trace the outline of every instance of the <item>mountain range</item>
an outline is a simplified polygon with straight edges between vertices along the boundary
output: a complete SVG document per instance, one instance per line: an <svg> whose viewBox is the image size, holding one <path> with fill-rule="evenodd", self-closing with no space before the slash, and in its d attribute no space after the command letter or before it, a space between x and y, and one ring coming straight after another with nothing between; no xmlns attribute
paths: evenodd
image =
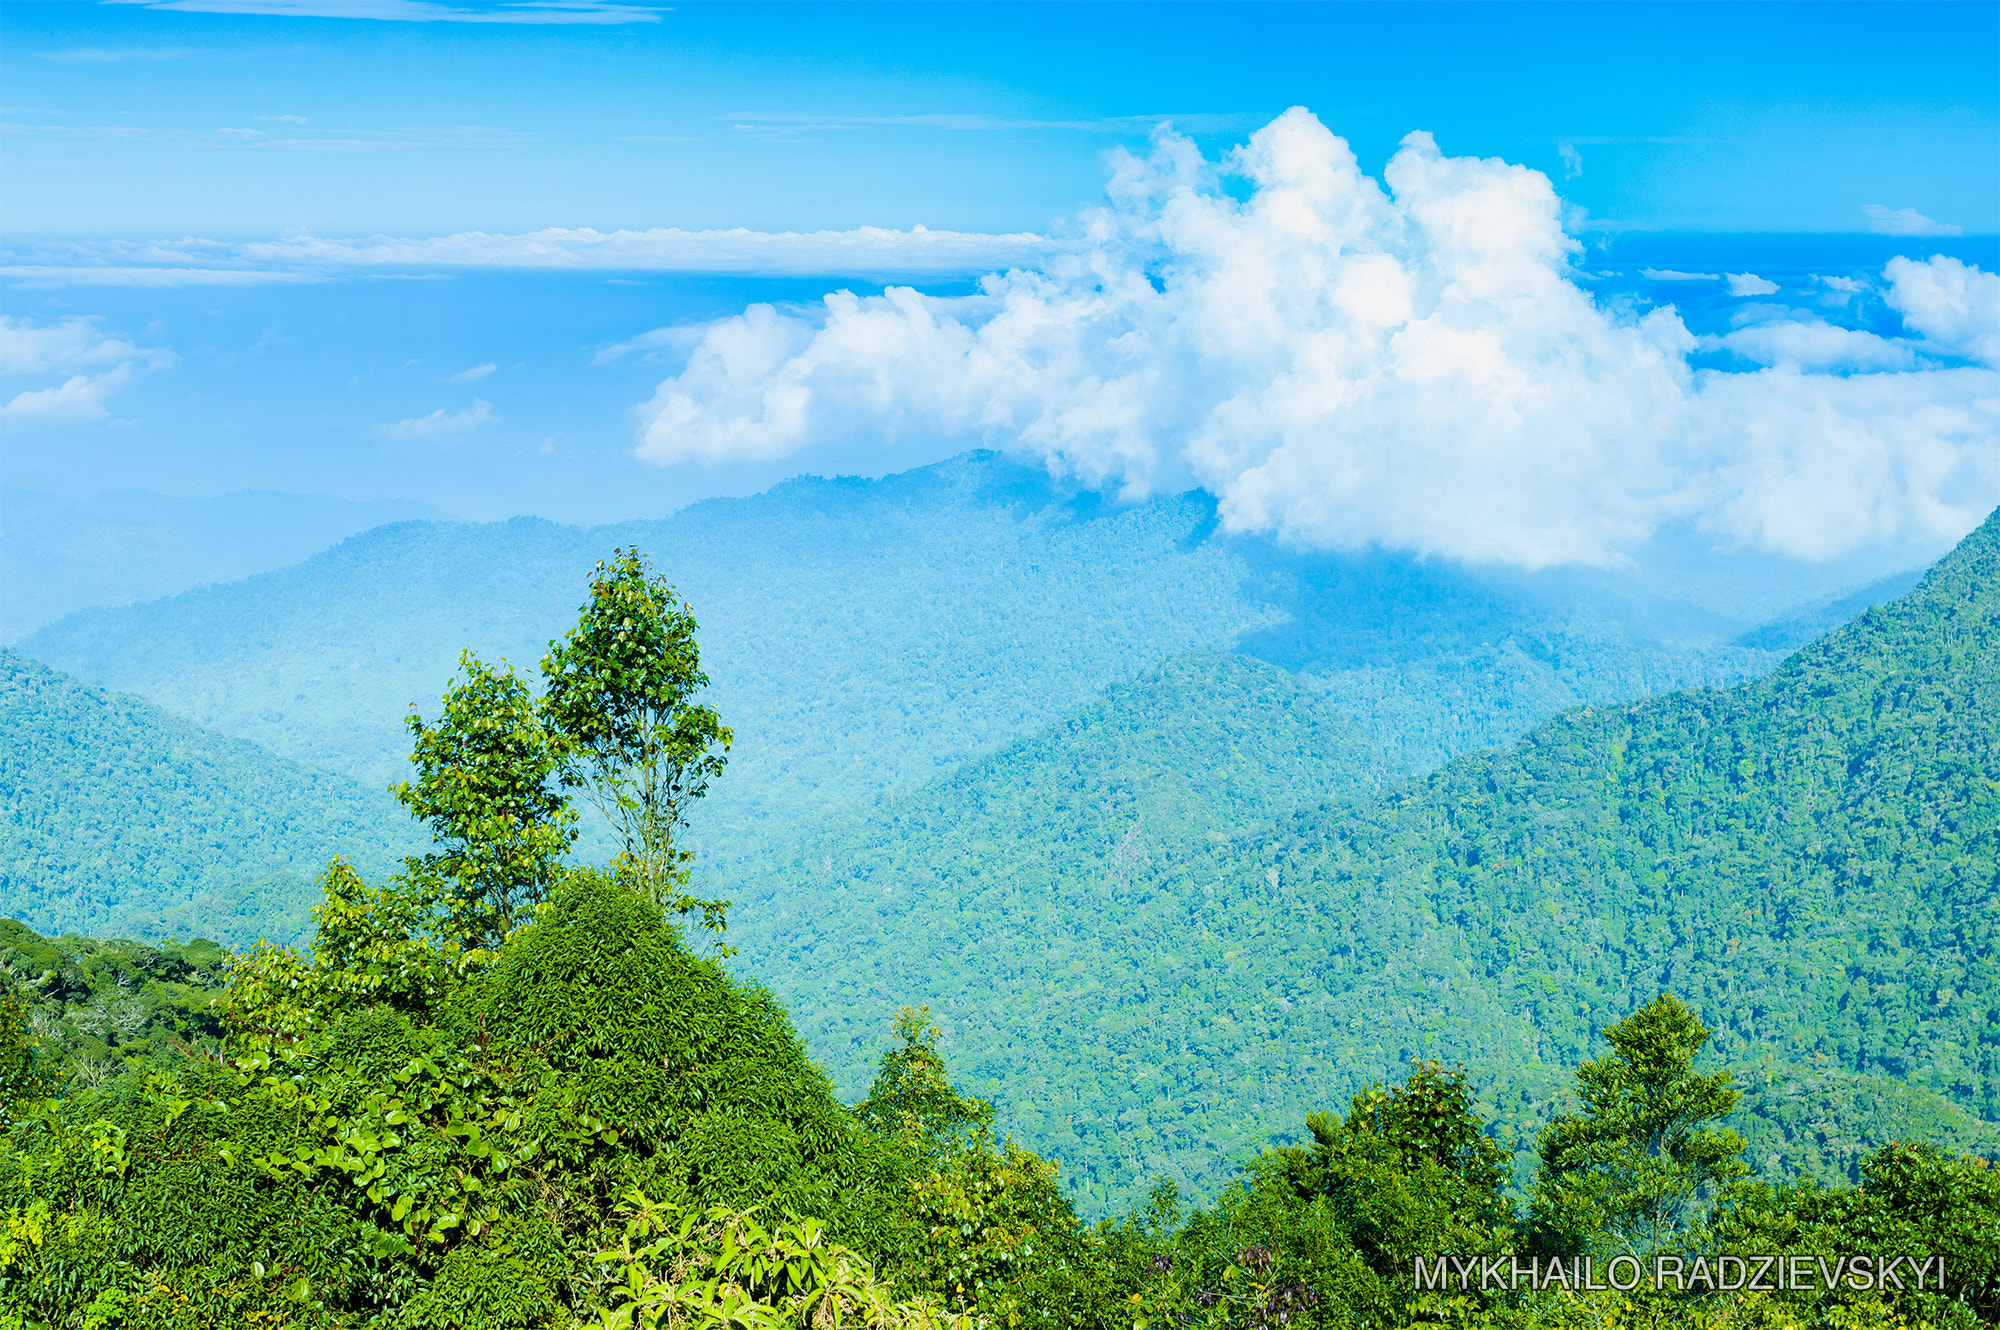
<svg viewBox="0 0 2000 1330"><path fill-rule="evenodd" d="M1122 506L986 452L879 480L799 478L753 498L703 501L665 519L581 530L531 518L478 526L425 520L378 527L286 568L137 605L79 610L23 639L22 653L98 685L140 694L193 721L379 787L406 775L403 717L410 704L433 707L463 648L530 669L574 617L591 565L621 545L644 549L695 609L714 702L738 734L729 778L715 790L701 832L870 805L1037 729L1117 683L1187 650L1233 650L1281 665L1329 691L1386 760L1411 771L1514 737L1561 707L1749 677L1781 655L1730 641L1750 625L1628 586L1554 573L1532 578L1383 553L1307 554L1220 532L1213 500L1199 491Z"/></svg>
<svg viewBox="0 0 2000 1330"><path fill-rule="evenodd" d="M1662 988L1695 1002L1749 1093L1736 1123L1769 1169L1837 1178L1879 1141L1915 1137L1992 1153L2000 1107L2000 995L1992 951L1996 810L1994 520L1927 573L1814 596L1760 625L1610 574L1503 574L1378 552L1306 553L1224 533L1205 494L1115 506L987 453L879 481L799 479L753 499L707 501L664 520L585 530L529 519L480 526L422 520L375 527L292 566L138 605L86 609L40 629L7 658L10 799L0 907L38 928L289 940L303 934L311 874L337 851L379 876L422 838L380 789L405 773L407 706L432 707L462 647L530 669L573 616L592 562L622 545L644 548L694 605L714 702L738 734L730 765L695 826L703 893L729 897L737 970L777 993L844 1096L862 1093L898 1007L929 1005L959 1083L989 1099L1022 1142L1063 1164L1065 1189L1090 1214L1121 1210L1161 1174L1211 1196L1250 1152L1421 1056L1466 1063L1494 1134L1523 1161L1598 1031Z"/></svg>

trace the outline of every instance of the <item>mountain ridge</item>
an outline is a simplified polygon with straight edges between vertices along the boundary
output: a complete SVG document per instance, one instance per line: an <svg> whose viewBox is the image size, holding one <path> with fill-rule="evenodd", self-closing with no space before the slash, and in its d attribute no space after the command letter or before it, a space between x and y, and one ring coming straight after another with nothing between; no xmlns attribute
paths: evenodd
<svg viewBox="0 0 2000 1330"><path fill-rule="evenodd" d="M969 1085L996 1100L1030 1145L1063 1161L1085 1204L1117 1207L1162 1172L1197 1194L1258 1142L1231 1129L1244 1118L1292 1122L1424 1056L1464 1061L1491 1090L1482 1107L1502 1141L1522 1153L1565 1092L1563 1069L1591 1053L1597 1032L1660 988L1681 993L1716 1027L1716 1054L1749 1074L1819 1066L1936 1095L1972 1122L2000 1118L2000 972L1991 902L2000 887L2000 633L2000 516L1996 514L1895 603L1874 609L1749 683L1562 713L1506 748L1464 756L1373 801L1302 809L1262 836L1208 840L1115 883L1070 882L1069 894L979 915L962 905L1007 892L920 844L843 863L846 841L804 839L795 863L824 862L823 874L773 872L755 891L814 919L774 946L746 924L744 959L787 1003L841 1085L853 1081L875 1050L852 1037L899 1006L931 1003ZM1752 1142L1766 1156L1803 1167L1819 1152L1772 1106ZM898 814L892 806L874 816L878 842ZM1011 848L1001 843L984 860L1005 865Z"/></svg>
<svg viewBox="0 0 2000 1330"><path fill-rule="evenodd" d="M345 777L296 764L241 740L206 732L136 696L94 688L0 647L0 790L0 910L43 933L90 932L145 938L205 936L244 946L263 935L288 944L311 930L306 911L318 901L312 883L333 857L344 854L375 875L392 871L399 854L419 851L427 838L386 793L372 794Z"/></svg>
<svg viewBox="0 0 2000 1330"><path fill-rule="evenodd" d="M1187 650L1242 650L1312 674L1392 760L1414 767L1508 736L1575 700L1636 696L1693 681L1741 678L1776 661L1774 653L1651 641L1567 593L1552 598L1402 555L1309 555L1218 533L1213 500L1197 492L1121 506L990 454L972 454L882 480L800 478L754 498L704 500L666 519L586 530L533 519L478 525L406 522L364 533L289 569L140 606L75 614L23 641L21 651L92 681L143 694L196 722L377 785L403 776L405 708L434 706L462 648L530 670L573 615L590 567L616 544L639 544L696 609L714 701L739 735L730 773L695 828L706 844L764 822L869 805L1046 724L1114 684Z"/></svg>

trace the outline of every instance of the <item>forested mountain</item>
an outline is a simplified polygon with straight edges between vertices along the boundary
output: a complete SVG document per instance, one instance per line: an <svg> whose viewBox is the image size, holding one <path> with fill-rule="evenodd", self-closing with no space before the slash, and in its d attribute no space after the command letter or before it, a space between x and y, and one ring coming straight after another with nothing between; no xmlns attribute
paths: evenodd
<svg viewBox="0 0 2000 1330"><path fill-rule="evenodd" d="M1748 676L1779 657L1727 642L1748 626L1651 599L1602 594L1574 578L1499 578L1392 554L1301 555L1217 534L1213 501L1198 492L1120 507L991 454L977 453L879 481L798 479L752 499L704 501L666 519L584 531L527 518L500 524L403 523L373 530L294 567L144 605L74 614L23 642L23 652L100 684L138 692L195 721L378 786L405 776L402 717L409 703L435 700L463 648L531 668L575 608L579 572L623 543L646 549L695 608L716 704L737 734L731 768L697 830L705 847L764 813L817 814L911 788L1089 701L1106 687L1189 650L1234 649L1316 677L1388 758L1416 768L1511 737L1564 706Z"/></svg>
<svg viewBox="0 0 2000 1330"><path fill-rule="evenodd" d="M206 935L247 946L261 935L288 942L311 930L306 912L318 899L311 884L335 854L348 855L374 876L429 840L387 794L368 790L348 778L274 756L251 743L201 730L139 697L97 689L0 648L0 910L46 933L69 931L157 937Z"/></svg>
<svg viewBox="0 0 2000 1330"><path fill-rule="evenodd" d="M869 816L862 826L802 836L769 879L725 884L737 896L740 963L783 996L842 1087L856 1087L876 1052L867 1035L903 1004L930 1003L956 1067L1034 1147L1062 1161L1084 1207L1122 1206L1156 1173L1208 1191L1265 1131L1426 1056L1465 1061L1492 1093L1482 1106L1502 1143L1524 1151L1562 1093L1560 1069L1587 1055L1594 1033L1663 988L1689 995L1718 1028L1717 1048L1758 1086L1743 1124L1760 1163L1841 1173L1861 1151L1915 1125L1937 1139L1991 1142L2000 1107L2000 984L1993 907L2000 881L2000 515L1995 515L1903 597L1850 623L1752 683L1564 713L1505 750L1471 755L1372 801L1300 810L1269 830L1216 817L1164 836L1142 814L1151 789L1176 807L1186 767L1144 760L1197 733L1212 751L1258 751L1257 732L1291 704L1263 711L1223 695L1198 725L1171 709L1095 709ZM1247 808L1284 809L1271 792L1338 791L1340 759L1311 779L1283 756ZM1219 768L1204 778L1202 796L1230 809Z"/></svg>
<svg viewBox="0 0 2000 1330"><path fill-rule="evenodd" d="M82 499L8 487L0 490L0 638L10 642L76 609L150 599L291 564L349 536L385 522L443 516L429 504L405 500L358 501L251 490L198 499L127 490Z"/></svg>
<svg viewBox="0 0 2000 1330"><path fill-rule="evenodd" d="M476 667L414 738L408 802L437 840L400 875L324 872L310 951L264 945L226 961L210 942L154 946L0 928L0 1319L41 1326L259 1324L515 1330L603 1327L1200 1330L1619 1325L1969 1330L2000 1317L2000 1196L1994 1127L1967 1114L1994 1091L1994 961L2000 513L1913 590L1747 685L1564 713L1517 744L1410 781L1312 679L1244 654L1187 652L916 793L712 863L709 880L782 866L737 908L740 978L695 928L720 922L670 834L718 768L692 622L637 555L600 567L536 697L522 680ZM1861 1251L1949 1257L1930 1280L1731 1285L1724 1261ZM548 779L628 809L609 869L564 865L572 814ZM813 1044L880 1051L865 1098L826 1075ZM1530 1287L1448 1282L1470 1257L1538 1269ZM1615 1263L1659 1255L1681 1275L1619 1283ZM882 1006L931 989L947 1024ZM24 664L25 688L82 694L103 697ZM803 989L804 1031L760 978Z"/></svg>

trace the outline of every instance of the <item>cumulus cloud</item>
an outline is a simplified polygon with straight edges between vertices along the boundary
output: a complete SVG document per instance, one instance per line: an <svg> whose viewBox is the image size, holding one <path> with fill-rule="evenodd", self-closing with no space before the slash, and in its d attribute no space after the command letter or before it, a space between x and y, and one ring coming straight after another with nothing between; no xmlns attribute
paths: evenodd
<svg viewBox="0 0 2000 1330"><path fill-rule="evenodd" d="M442 407L426 415L378 425L377 430L383 437L396 440L447 440L468 434L484 424L496 421L500 418L487 401L476 398L473 404L456 412L448 412Z"/></svg>
<svg viewBox="0 0 2000 1330"><path fill-rule="evenodd" d="M1727 273L1726 291L1732 296L1747 297L1766 295L1777 292L1780 288L1777 284L1752 273Z"/></svg>
<svg viewBox="0 0 2000 1330"><path fill-rule="evenodd" d="M1881 205L1863 205L1861 210L1867 218L1870 231L1880 234L1903 236L1957 236L1962 234L1962 228L1932 220L1912 208L1893 210Z"/></svg>
<svg viewBox="0 0 2000 1330"><path fill-rule="evenodd" d="M2000 367L2000 274L1983 272L1975 266L1944 256L1935 256L1924 263L1897 256L1885 266L1884 275L1891 283L1885 301L1901 315L1906 325L1949 353L1983 361L1988 367Z"/></svg>
<svg viewBox="0 0 2000 1330"><path fill-rule="evenodd" d="M907 437L1005 447L1132 497L1193 480L1217 494L1224 525L1323 547L1384 546L1527 566L1612 562L1666 521L1693 521L1719 541L1820 558L1877 538L1962 535L2000 498L2000 375L1974 368L1867 374L1810 374L1804 334L1768 368L1745 372L1692 369L1697 342L1670 307L1642 313L1595 302L1576 280L1555 189L1544 175L1500 160L1445 157L1427 134L1409 135L1378 181L1361 172L1349 147L1303 109L1292 109L1215 163L1185 138L1161 131L1145 155L1113 154L1107 206L1079 219L1081 243L1039 266L986 277L978 295L945 299L894 286L877 298L835 292L808 314L761 305L709 326L640 412L639 456L660 464L780 458L823 444ZM1840 339L1846 368L1864 343Z"/></svg>
<svg viewBox="0 0 2000 1330"><path fill-rule="evenodd" d="M94 320L76 316L45 324L0 315L0 377L54 379L41 386L15 388L0 405L0 420L22 423L52 424L99 420L108 417L107 398L148 371L173 364L173 353L160 348L143 348L126 339L105 334Z"/></svg>
<svg viewBox="0 0 2000 1330"><path fill-rule="evenodd" d="M1652 281L1711 281L1720 280L1720 274L1713 273L1691 272L1669 269L1641 268L1641 275L1646 279Z"/></svg>
<svg viewBox="0 0 2000 1330"><path fill-rule="evenodd" d="M0 406L0 420L18 423L53 424L100 420L109 416L105 401L114 391L131 383L135 376L129 365L121 365L100 374L71 376L60 383L45 388L19 391Z"/></svg>

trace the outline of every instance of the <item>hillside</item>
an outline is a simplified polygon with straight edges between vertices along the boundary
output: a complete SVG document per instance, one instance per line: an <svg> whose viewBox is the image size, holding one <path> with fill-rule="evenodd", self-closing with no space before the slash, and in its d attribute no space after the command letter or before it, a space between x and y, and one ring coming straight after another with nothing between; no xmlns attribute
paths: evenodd
<svg viewBox="0 0 2000 1330"><path fill-rule="evenodd" d="M137 697L96 689L0 648L0 915L17 918L44 934L71 932L146 937L203 935L244 946L265 935L287 943L311 931L306 912L318 899L312 882L335 854L348 854L367 871L380 874L427 839L387 794L370 792L349 779L279 758L250 743L204 731Z"/></svg>
<svg viewBox="0 0 2000 1330"><path fill-rule="evenodd" d="M1371 802L1302 809L1269 831L1214 818L1208 832L1156 843L1132 793L1103 782L1120 745L1148 746L1088 714L873 814L863 827L801 837L784 869L743 885L738 912L742 964L782 996L839 1084L851 1091L878 1050L869 1037L899 1005L929 1003L944 1027L954 1068L1031 1146L1060 1160L1079 1200L1091 1209L1121 1207L1161 1172L1198 1192L1217 1187L1266 1124L1291 1124L1424 1056L1463 1060L1494 1093L1482 1104L1505 1143L1524 1151L1598 1031L1664 987L1685 995L1717 1030L1716 1051L1762 1085L1744 1123L1761 1161L1779 1170L1840 1171L1859 1150L1915 1123L1947 1139L1989 1141L2000 1106L2000 982L1993 907L2000 884L2000 517L1996 515L1893 604L1870 611L1751 684L1566 712L1507 749L1468 756Z"/></svg>
<svg viewBox="0 0 2000 1330"><path fill-rule="evenodd" d="M342 539L384 522L443 516L432 505L404 500L351 501L325 496L246 491L196 499L129 490L79 498L9 488L0 493L0 641L11 642L64 615L89 606L118 605L170 595L198 585L229 581L299 561Z"/></svg>
<svg viewBox="0 0 2000 1330"><path fill-rule="evenodd" d="M413 701L433 706L463 647L531 667L573 619L589 568L615 546L637 542L694 605L715 702L738 735L730 772L703 813L706 842L772 814L815 816L913 788L1085 704L1107 687L1185 651L1235 649L1312 676L1392 761L1416 769L1513 736L1564 706L1748 676L1779 657L1727 644L1746 625L1584 593L1563 579L1501 579L1389 554L1303 555L1217 534L1213 502L1200 492L1118 507L988 453L877 480L799 478L752 499L705 501L665 519L586 531L532 519L477 526L427 522L379 527L293 567L143 605L76 613L25 640L22 652L102 685L137 692L197 722L379 787L406 774L402 716Z"/></svg>

